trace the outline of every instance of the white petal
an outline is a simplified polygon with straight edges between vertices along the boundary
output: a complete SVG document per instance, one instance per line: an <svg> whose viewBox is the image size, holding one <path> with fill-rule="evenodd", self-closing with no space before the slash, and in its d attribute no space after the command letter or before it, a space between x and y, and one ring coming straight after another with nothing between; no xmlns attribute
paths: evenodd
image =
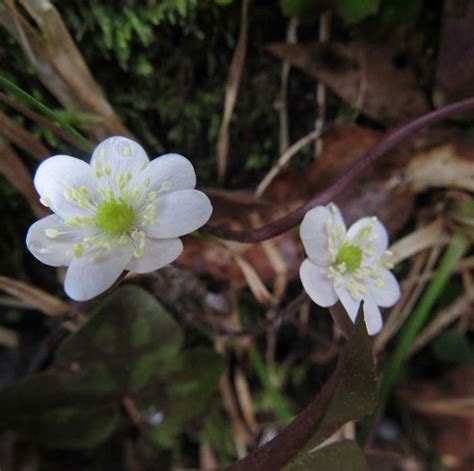
<svg viewBox="0 0 474 471"><path fill-rule="evenodd" d="M145 227L146 234L154 238L172 238L181 236L190 233L199 228L207 222L212 212L212 206L208 197L203 193L199 191L189 189L168 193L158 197L155 202L156 206L157 221Z"/></svg>
<svg viewBox="0 0 474 471"><path fill-rule="evenodd" d="M306 213L300 227L300 235L303 245L308 256L316 265L327 266L331 264L332 258L328 248L328 228L332 222L331 210L326 207L320 206L311 210Z"/></svg>
<svg viewBox="0 0 474 471"><path fill-rule="evenodd" d="M76 242L79 242L82 237L78 231L64 224L61 218L55 215L51 215L37 221L30 227L26 237L26 245L33 255L44 264L57 267L69 265L72 257L66 253ZM53 238L45 236L48 229L53 231L57 231L58 235Z"/></svg>
<svg viewBox="0 0 474 471"><path fill-rule="evenodd" d="M98 169L108 167L111 169L111 181L114 182L117 175L124 173L129 172L134 176L138 175L149 164L149 160L144 150L139 144L132 140L125 137L115 136L102 141L94 150L91 159L91 166Z"/></svg>
<svg viewBox="0 0 474 471"><path fill-rule="evenodd" d="M345 223L342 214L339 209L338 206L333 203L331 203L327 205L327 207L331 213L333 227L341 226L341 225L345 227Z"/></svg>
<svg viewBox="0 0 474 471"><path fill-rule="evenodd" d="M327 278L327 270L325 267L317 266L308 259L305 259L300 268L300 276L304 289L313 301L320 306L324 307L328 307L333 305L337 302L338 298L334 289L332 280Z"/></svg>
<svg viewBox="0 0 474 471"><path fill-rule="evenodd" d="M183 244L179 238L167 239L156 239L146 238L145 243L143 256L137 258L133 257L126 269L138 273L148 273L159 269L175 260L181 253L183 249Z"/></svg>
<svg viewBox="0 0 474 471"><path fill-rule="evenodd" d="M375 302L369 297L364 298L363 307L364 315L364 319L367 327L368 335L376 335L382 328L383 322L380 310Z"/></svg>
<svg viewBox="0 0 474 471"><path fill-rule="evenodd" d="M372 225L371 235L362 242L362 247L365 247L369 243L374 243L374 257L378 257L388 248L388 234L383 224L377 219L374 224L372 217L364 217L355 222L349 229L347 232L347 239L354 240L359 233L359 231L368 225Z"/></svg>
<svg viewBox="0 0 474 471"><path fill-rule="evenodd" d="M388 270L384 270L379 277L382 281L384 285L379 288L377 288L373 282L368 285L367 288L373 301L379 306L386 307L390 307L394 305L398 300L400 296L400 287L398 282L395 276Z"/></svg>
<svg viewBox="0 0 474 471"><path fill-rule="evenodd" d="M167 154L153 159L140 175L141 181L140 187L144 187L151 191L160 192L181 190L194 188L196 184L196 175L192 164L186 157L176 154Z"/></svg>
<svg viewBox="0 0 474 471"><path fill-rule="evenodd" d="M355 300L343 284L338 283L338 281L336 278L335 285L335 290L338 297L352 321L355 322L356 317L358 312L361 300Z"/></svg>
<svg viewBox="0 0 474 471"><path fill-rule="evenodd" d="M89 261L92 256L97 255L97 252L93 253L89 252L80 257L73 258L66 273L64 288L69 297L77 301L85 301L93 298L100 294L112 286L129 263L132 257L133 247L129 244L114 247L108 251L102 250L100 252L101 256L95 262Z"/></svg>
<svg viewBox="0 0 474 471"><path fill-rule="evenodd" d="M75 216L83 216L88 214L85 210L79 207L76 203L68 201L63 194L70 188L78 189L81 187L86 187L92 196L95 193L97 185L91 166L82 160L72 157L64 155L56 155L45 160L37 169L34 179L34 184L42 200L46 202L53 212L65 219L71 218Z"/></svg>

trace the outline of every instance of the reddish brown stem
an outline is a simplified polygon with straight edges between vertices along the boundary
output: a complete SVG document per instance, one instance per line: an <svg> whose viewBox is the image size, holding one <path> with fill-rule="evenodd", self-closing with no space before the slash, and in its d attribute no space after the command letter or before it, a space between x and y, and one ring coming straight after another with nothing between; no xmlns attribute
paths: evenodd
<svg viewBox="0 0 474 471"><path fill-rule="evenodd" d="M252 243L267 240L277 236L291 229L299 224L307 211L317 206L325 205L332 201L370 164L404 139L427 126L459 113L474 110L474 97L446 106L422 116L402 127L390 132L386 137L376 144L365 154L343 175L333 184L323 191L312 198L307 203L277 220L254 230L235 230L211 226L202 227L201 231L219 238L246 243Z"/></svg>

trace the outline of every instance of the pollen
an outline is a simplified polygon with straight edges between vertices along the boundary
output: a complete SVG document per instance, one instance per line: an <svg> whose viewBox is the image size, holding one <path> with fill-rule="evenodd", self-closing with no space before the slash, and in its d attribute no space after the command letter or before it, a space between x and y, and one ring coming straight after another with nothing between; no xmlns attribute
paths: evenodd
<svg viewBox="0 0 474 471"><path fill-rule="evenodd" d="M127 202L122 199L111 199L100 204L97 208L95 219L95 223L96 227L106 234L113 236L117 236L125 233L131 229L135 223L135 210L127 204Z"/></svg>
<svg viewBox="0 0 474 471"><path fill-rule="evenodd" d="M169 191L171 189L172 185L173 184L169 181L164 181L161 186L161 189L164 191Z"/></svg>
<svg viewBox="0 0 474 471"><path fill-rule="evenodd" d="M47 228L45 231L45 233L46 237L54 239L58 237L60 235L59 231L53 228Z"/></svg>

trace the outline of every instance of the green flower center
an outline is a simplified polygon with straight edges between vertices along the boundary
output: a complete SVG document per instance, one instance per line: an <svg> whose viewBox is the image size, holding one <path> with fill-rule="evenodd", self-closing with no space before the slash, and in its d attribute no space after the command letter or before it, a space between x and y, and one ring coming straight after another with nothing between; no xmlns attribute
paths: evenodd
<svg viewBox="0 0 474 471"><path fill-rule="evenodd" d="M355 270L361 265L363 251L357 246L346 243L342 245L337 254L336 259L336 264L345 264L346 269L349 273Z"/></svg>
<svg viewBox="0 0 474 471"><path fill-rule="evenodd" d="M133 227L135 220L135 211L122 199L113 199L101 203L97 208L95 219L96 226L103 232L112 236L116 236L124 233Z"/></svg>

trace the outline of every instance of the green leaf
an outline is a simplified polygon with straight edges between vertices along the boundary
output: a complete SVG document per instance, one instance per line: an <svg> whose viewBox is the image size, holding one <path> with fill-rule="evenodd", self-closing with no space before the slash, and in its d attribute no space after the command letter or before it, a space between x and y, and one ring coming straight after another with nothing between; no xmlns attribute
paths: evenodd
<svg viewBox="0 0 474 471"><path fill-rule="evenodd" d="M299 471L317 470L332 471L367 471L368 467L365 457L361 449L352 441L346 440L318 449L313 452L307 453L291 463L291 466L287 466L284 470Z"/></svg>
<svg viewBox="0 0 474 471"><path fill-rule="evenodd" d="M372 351L372 343L367 333L363 315L360 311L352 337L347 344L347 349L343 360L337 370L338 380L330 402L323 419L317 431L307 443L306 448L311 449L319 445L346 422L359 419L370 413L377 404L377 385L376 374Z"/></svg>
<svg viewBox="0 0 474 471"><path fill-rule="evenodd" d="M290 17L295 17L306 22L316 20L326 4L327 4L327 1L303 0L280 0L280 4L283 14Z"/></svg>
<svg viewBox="0 0 474 471"><path fill-rule="evenodd" d="M127 286L114 292L95 309L90 319L61 345L56 354L55 367L47 372L31 376L0 393L0 415L5 426L29 435L39 442L55 448L85 448L93 446L108 438L118 427L121 402L126 396L134 400L146 422L144 425L152 442L162 447L172 447L175 437L182 429L184 423L201 412L214 393L224 368L224 360L211 349L199 348L180 352L183 341L181 328L159 302L144 290L134 286Z"/></svg>
<svg viewBox="0 0 474 471"><path fill-rule="evenodd" d="M379 8L380 0L333 0L334 7L337 12L346 22L351 24L358 23L370 16L376 14Z"/></svg>
<svg viewBox="0 0 474 471"><path fill-rule="evenodd" d="M317 452L310 453L322 443L346 422L359 419L370 413L376 405L377 397L377 385L375 368L372 351L372 343L367 333L362 309L360 309L351 337L346 346L346 350L335 371L322 390L316 403L319 407L320 420L316 429L310 438L303 444L298 452L283 469L287 471L302 470L300 463L307 463L309 453L316 456ZM324 459L331 460L333 455L330 449ZM321 465L320 469L339 469L337 468L327 468Z"/></svg>
<svg viewBox="0 0 474 471"><path fill-rule="evenodd" d="M217 354L212 350L203 348L196 348L185 352L181 356L183 367L181 371L175 373L169 380L169 387L165 388L162 384L157 383L140 395L138 404L141 406L142 412L145 416L155 415L159 412L161 420L155 426L151 423L148 432L150 440L159 447L172 447L175 435L180 432L184 423L201 413L209 402L216 389L225 367L222 357ZM157 406L151 408L147 406L153 400Z"/></svg>
<svg viewBox="0 0 474 471"><path fill-rule="evenodd" d="M413 21L419 16L423 6L423 0L382 0L378 14L373 20L376 25L377 30L382 33L387 32L399 25Z"/></svg>
<svg viewBox="0 0 474 471"><path fill-rule="evenodd" d="M129 286L117 290L96 308L88 322L78 331L65 340L56 353L55 367L47 372L31 376L0 392L0 415L5 426L30 435L36 440L54 447L78 448L93 446L111 435L118 424L119 407L124 396L133 396L136 392L160 382L164 384L172 374L178 374L187 361L178 354L183 341L180 327L158 301L141 288ZM173 385L171 378L166 387Z"/></svg>
<svg viewBox="0 0 474 471"><path fill-rule="evenodd" d="M79 331L72 335L62 344L57 353L57 363L63 365L73 365L74 369L82 371L84 375L82 381L91 383L91 388L95 383L98 391L105 393L114 392L123 396L132 394L144 387L150 382L166 376L178 366L173 360L177 355L183 341L181 328L163 306L154 298L144 290L135 286L126 286L116 291L95 309L91 318Z"/></svg>
<svg viewBox="0 0 474 471"><path fill-rule="evenodd" d="M6 389L0 393L0 416L2 420L2 426L33 437L38 442L51 447L76 449L92 447L107 439L115 430L119 421L119 410L113 403L113 398L95 392L94 388L87 387L80 380L80 374L63 371L50 371L28 377L22 381Z"/></svg>

